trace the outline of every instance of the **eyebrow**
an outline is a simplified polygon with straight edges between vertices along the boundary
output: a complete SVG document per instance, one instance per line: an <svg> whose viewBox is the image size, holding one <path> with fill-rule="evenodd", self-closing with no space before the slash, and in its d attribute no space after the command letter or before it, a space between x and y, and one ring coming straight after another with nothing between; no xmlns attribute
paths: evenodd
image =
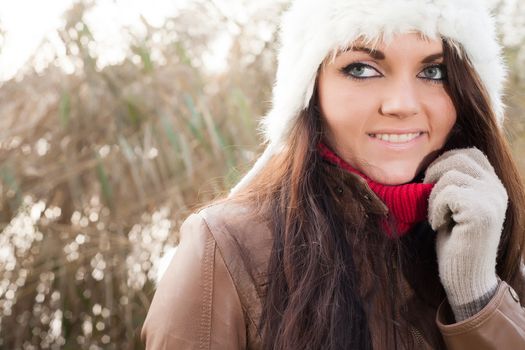
<svg viewBox="0 0 525 350"><path fill-rule="evenodd" d="M382 51L378 50L374 50L366 47L355 47L351 49L351 51L355 51L364 52L371 56L373 58L377 60L384 60L386 56L385 55ZM433 62L443 57L443 53L442 52L440 53L432 54L426 57L422 60L422 63L428 63Z"/></svg>

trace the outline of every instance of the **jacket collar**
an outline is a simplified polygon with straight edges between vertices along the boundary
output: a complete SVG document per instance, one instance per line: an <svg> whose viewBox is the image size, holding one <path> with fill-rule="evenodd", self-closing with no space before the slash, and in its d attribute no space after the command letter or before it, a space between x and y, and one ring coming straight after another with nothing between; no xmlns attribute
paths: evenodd
<svg viewBox="0 0 525 350"><path fill-rule="evenodd" d="M340 197L344 203L348 203L351 200L355 200L356 193L352 197L352 192L358 191L357 195L361 196L367 204L367 211L371 213L387 217L389 210L386 205L370 187L365 179L358 175L347 171L325 160L321 160L321 166L326 178L327 184L336 196ZM359 185L355 189L356 183Z"/></svg>

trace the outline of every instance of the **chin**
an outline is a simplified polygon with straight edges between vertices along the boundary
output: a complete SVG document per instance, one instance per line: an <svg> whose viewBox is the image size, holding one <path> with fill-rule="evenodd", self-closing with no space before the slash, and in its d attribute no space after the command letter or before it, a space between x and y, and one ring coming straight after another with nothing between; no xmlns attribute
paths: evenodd
<svg viewBox="0 0 525 350"><path fill-rule="evenodd" d="M415 169L413 172L402 171L398 172L386 169L382 169L382 173L366 174L373 180L381 184L388 185L398 185L405 184L411 182L415 177L416 173Z"/></svg>

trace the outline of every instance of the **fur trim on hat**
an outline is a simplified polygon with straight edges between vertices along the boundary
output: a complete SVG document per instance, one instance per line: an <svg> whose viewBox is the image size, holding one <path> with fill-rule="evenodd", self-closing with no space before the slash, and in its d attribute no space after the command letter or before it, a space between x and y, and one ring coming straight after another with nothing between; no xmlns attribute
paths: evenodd
<svg viewBox="0 0 525 350"><path fill-rule="evenodd" d="M469 59L487 91L499 125L502 126L504 117L503 90L507 72L500 45L497 38L495 22L487 6L480 0L334 0L327 1L313 0L295 0L282 18L280 36L280 48L278 56L278 68L272 96L272 107L268 114L262 119L260 127L268 146L263 158L267 161L275 151L281 149L300 112L308 106L313 93L318 68L326 58L335 52L346 49L357 39L363 39L375 46L381 39L387 43L397 33L418 32L430 39L446 38L461 55ZM264 165L263 159L259 159L254 167L239 184L232 189L232 194L250 180Z"/></svg>

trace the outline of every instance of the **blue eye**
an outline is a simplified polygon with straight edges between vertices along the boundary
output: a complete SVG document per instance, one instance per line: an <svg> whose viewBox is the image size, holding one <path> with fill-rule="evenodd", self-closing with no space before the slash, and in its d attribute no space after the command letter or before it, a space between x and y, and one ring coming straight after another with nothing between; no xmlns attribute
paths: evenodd
<svg viewBox="0 0 525 350"><path fill-rule="evenodd" d="M424 69L422 72L424 76L419 76L424 79L436 81L437 82L446 80L446 73L445 66L443 65L433 65L435 66L430 66Z"/></svg>
<svg viewBox="0 0 525 350"><path fill-rule="evenodd" d="M362 63L356 62L358 63L352 63L340 69L341 72L346 76L352 79L363 80L370 78L378 77L383 76L375 68L369 65ZM440 64L427 67L418 75L418 77L434 83L440 83L446 80L446 68L444 64Z"/></svg>
<svg viewBox="0 0 525 350"><path fill-rule="evenodd" d="M376 69L368 65L361 63L353 63L348 65L341 69L342 73L351 78L359 79L363 79L380 76Z"/></svg>

